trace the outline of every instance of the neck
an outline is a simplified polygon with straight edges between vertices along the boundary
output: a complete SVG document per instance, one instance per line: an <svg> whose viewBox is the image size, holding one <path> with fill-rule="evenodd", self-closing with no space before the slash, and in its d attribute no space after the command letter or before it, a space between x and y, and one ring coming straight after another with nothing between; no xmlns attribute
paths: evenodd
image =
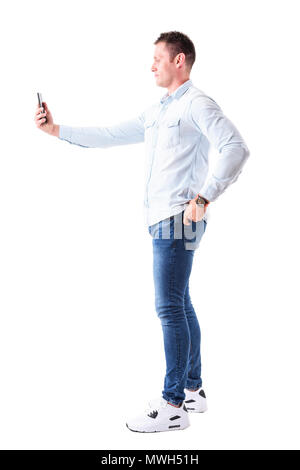
<svg viewBox="0 0 300 470"><path fill-rule="evenodd" d="M177 80L173 82L172 83L168 88L168 95L170 95L178 88L184 83L190 79L191 78L187 77L180 80Z"/></svg>

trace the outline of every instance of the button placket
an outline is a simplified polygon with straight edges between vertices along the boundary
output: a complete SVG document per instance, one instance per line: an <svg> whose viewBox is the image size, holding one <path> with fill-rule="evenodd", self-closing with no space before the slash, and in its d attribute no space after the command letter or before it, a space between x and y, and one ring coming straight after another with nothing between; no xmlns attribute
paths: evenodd
<svg viewBox="0 0 300 470"><path fill-rule="evenodd" d="M168 107L163 104L157 117L157 119L152 122L152 124L151 128L155 130L152 131L152 140L153 146L152 144L151 160L149 171L148 178L146 186L147 201L146 203L148 207L149 205L149 185L152 173L153 164L157 145L159 124L163 115L165 114L167 108Z"/></svg>

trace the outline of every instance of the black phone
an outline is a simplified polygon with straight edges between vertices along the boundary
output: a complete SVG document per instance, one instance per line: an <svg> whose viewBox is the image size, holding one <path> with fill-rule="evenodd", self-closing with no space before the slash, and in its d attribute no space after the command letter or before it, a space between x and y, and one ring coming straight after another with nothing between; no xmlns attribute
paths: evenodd
<svg viewBox="0 0 300 470"><path fill-rule="evenodd" d="M42 109L42 111L44 114L45 110L42 103L42 94L38 92L37 94L38 98L39 107L43 108ZM45 124L47 121L47 117L45 116L46 122L45 120Z"/></svg>

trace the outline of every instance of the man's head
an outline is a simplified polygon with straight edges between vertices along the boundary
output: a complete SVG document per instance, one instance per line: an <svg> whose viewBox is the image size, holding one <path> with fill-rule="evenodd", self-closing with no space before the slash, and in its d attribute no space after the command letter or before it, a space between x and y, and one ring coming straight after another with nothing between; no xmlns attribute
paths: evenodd
<svg viewBox="0 0 300 470"><path fill-rule="evenodd" d="M193 42L185 34L175 31L162 33L154 43L155 47L154 54L154 61L151 70L155 75L157 85L163 87L171 89L175 85L188 79L196 57L195 48Z"/></svg>

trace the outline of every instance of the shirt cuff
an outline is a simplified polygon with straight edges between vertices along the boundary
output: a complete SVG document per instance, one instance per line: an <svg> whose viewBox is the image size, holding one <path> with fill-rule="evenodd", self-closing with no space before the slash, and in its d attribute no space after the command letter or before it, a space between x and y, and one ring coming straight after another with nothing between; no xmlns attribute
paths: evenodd
<svg viewBox="0 0 300 470"><path fill-rule="evenodd" d="M201 189L198 194L199 194L209 201L209 202L213 202L217 197L216 191L212 188L209 182Z"/></svg>
<svg viewBox="0 0 300 470"><path fill-rule="evenodd" d="M72 127L63 125L60 125L59 128L59 134L58 138L62 140L66 140L70 141L71 140L72 132Z"/></svg>

